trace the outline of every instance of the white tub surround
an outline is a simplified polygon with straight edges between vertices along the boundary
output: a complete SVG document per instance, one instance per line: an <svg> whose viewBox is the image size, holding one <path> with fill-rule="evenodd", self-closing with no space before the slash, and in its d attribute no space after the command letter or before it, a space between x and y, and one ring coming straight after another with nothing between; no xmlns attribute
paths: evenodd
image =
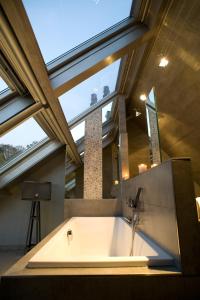
<svg viewBox="0 0 200 300"><path fill-rule="evenodd" d="M136 232L134 240L133 251L133 256L130 256L132 237L132 231L131 226L126 223L122 218L116 217L73 217L35 254L29 261L27 266L30 268L75 267L102 267L153 266L173 265L173 258L151 240L142 232Z"/></svg>

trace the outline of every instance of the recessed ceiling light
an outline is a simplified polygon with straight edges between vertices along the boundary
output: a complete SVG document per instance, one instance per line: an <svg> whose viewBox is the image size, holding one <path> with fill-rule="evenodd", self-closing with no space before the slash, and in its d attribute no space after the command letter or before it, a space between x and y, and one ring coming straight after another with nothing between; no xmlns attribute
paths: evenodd
<svg viewBox="0 0 200 300"><path fill-rule="evenodd" d="M112 56L109 56L105 59L108 64L114 63L112 62L114 61Z"/></svg>
<svg viewBox="0 0 200 300"><path fill-rule="evenodd" d="M167 66L169 62L169 61L166 57L162 57L160 60L159 67L163 67L163 68Z"/></svg>
<svg viewBox="0 0 200 300"><path fill-rule="evenodd" d="M141 114L141 112L137 111L136 112L136 117L139 117Z"/></svg>
<svg viewBox="0 0 200 300"><path fill-rule="evenodd" d="M140 97L141 102L142 101L146 101L147 99L147 98L146 94L141 94Z"/></svg>

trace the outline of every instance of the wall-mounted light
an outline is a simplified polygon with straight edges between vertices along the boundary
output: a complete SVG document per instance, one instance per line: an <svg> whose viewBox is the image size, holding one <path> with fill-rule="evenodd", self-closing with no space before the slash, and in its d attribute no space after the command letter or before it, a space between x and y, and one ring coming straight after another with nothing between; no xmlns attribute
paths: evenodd
<svg viewBox="0 0 200 300"><path fill-rule="evenodd" d="M129 175L128 174L124 174L123 179L124 180L125 180L129 179Z"/></svg>
<svg viewBox="0 0 200 300"><path fill-rule="evenodd" d="M119 183L119 181L118 180L114 180L114 185L118 185Z"/></svg>
<svg viewBox="0 0 200 300"><path fill-rule="evenodd" d="M143 173L143 172L147 171L147 165L145 164L139 164L138 166L139 174Z"/></svg>
<svg viewBox="0 0 200 300"><path fill-rule="evenodd" d="M165 57L163 57L160 59L159 66L160 67L164 68L165 67L169 64L169 60Z"/></svg>
<svg viewBox="0 0 200 300"><path fill-rule="evenodd" d="M151 165L151 168L158 166L158 165L159 164L155 163Z"/></svg>
<svg viewBox="0 0 200 300"><path fill-rule="evenodd" d="M147 98L146 94L141 94L140 97L141 102L142 101L146 101L147 99Z"/></svg>

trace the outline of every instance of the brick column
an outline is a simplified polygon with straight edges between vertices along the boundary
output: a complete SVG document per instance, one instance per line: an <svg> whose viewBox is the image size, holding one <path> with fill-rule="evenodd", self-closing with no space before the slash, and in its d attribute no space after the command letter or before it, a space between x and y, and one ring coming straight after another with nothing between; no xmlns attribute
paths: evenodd
<svg viewBox="0 0 200 300"><path fill-rule="evenodd" d="M85 141L84 162L84 199L102 199L102 113L101 108L92 113L86 118L85 125Z"/></svg>

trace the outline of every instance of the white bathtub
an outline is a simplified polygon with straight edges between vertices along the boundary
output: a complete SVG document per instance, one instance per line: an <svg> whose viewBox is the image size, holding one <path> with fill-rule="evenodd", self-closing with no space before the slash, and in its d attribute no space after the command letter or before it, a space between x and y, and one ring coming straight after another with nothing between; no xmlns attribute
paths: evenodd
<svg viewBox="0 0 200 300"><path fill-rule="evenodd" d="M63 267L108 267L143 266L154 266L173 265L173 258L141 232L136 232L134 240L133 256L129 256L131 248L132 234L131 226L126 223L122 218L116 217L73 217L32 257L29 261L27 266L30 268ZM72 238L67 237L67 231L72 230Z"/></svg>

